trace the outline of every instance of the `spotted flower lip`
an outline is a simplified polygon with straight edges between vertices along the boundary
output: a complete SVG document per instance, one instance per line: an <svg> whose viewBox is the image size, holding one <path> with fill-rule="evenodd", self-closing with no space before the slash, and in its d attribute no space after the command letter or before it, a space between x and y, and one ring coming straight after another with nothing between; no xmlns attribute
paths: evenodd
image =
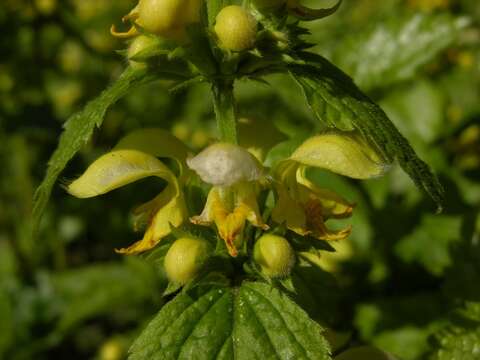
<svg viewBox="0 0 480 360"><path fill-rule="evenodd" d="M254 184L243 182L235 185L229 188L215 186L210 190L205 207L201 214L190 219L192 223L199 225L206 225L215 224L220 236L225 242L228 252L232 257L236 257L238 253L237 247L242 243L242 233L247 221L253 225L267 231L269 227L264 223L257 204L257 192Z"/></svg>
<svg viewBox="0 0 480 360"><path fill-rule="evenodd" d="M152 200L134 209L135 221L134 227L138 229L143 222L148 226L142 239L128 247L116 250L118 253L131 254L142 252L151 249L163 238L171 233L171 227L178 227L188 218L188 214L182 187L185 171L183 165L189 149L181 142L166 131L158 129L143 129L132 133L123 138L111 152L105 154L92 163L82 175L67 186L67 191L74 196L81 198L88 198L101 195L144 178L153 176L161 178L167 181L167 187ZM169 157L174 159L179 163L180 173L178 177L156 157Z"/></svg>
<svg viewBox="0 0 480 360"><path fill-rule="evenodd" d="M380 176L389 168L389 164L381 157L377 151L356 132L328 132L308 139L294 151L290 157L278 163L273 170L274 174L277 200L272 212L272 218L276 223L284 224L291 230L301 235L310 235L322 240L340 240L348 237L351 232L351 226L337 231L331 230L326 226L325 222L330 219L340 219L350 217L355 206L332 191L321 188L307 179L306 173L307 167L316 167L356 179L366 179Z"/></svg>

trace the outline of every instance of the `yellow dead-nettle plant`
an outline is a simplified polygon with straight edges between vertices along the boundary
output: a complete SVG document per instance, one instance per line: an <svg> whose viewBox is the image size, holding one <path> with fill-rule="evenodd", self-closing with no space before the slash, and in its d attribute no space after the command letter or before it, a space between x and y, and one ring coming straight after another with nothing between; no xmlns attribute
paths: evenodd
<svg viewBox="0 0 480 360"><path fill-rule="evenodd" d="M192 217L191 221L196 224L205 225L216 224L220 237L224 240L230 255L234 257L238 254L237 248L241 244L243 230L247 221L253 225L264 229L268 229L261 216L257 202L257 195L260 184L264 176L264 169L257 159L245 149L237 145L218 143L207 148L195 157L187 160L188 166L198 174L203 181L213 186L208 195L205 207L200 215Z"/></svg>
<svg viewBox="0 0 480 360"><path fill-rule="evenodd" d="M141 222L147 224L146 232L141 240L126 248L115 250L120 253L131 254L142 252L152 248L163 238L171 233L171 227L178 227L188 218L187 209L182 188L187 177L185 163L188 152L188 148L184 144L169 133L160 129L143 129L129 134L118 143L112 151L100 157L89 166L84 174L67 186L67 191L74 196L81 198L88 198L100 195L147 177L158 177L166 180L168 184L164 190L152 200L138 207L134 211L136 228L140 227ZM178 176L158 159L158 157L175 159L180 167Z"/></svg>
<svg viewBox="0 0 480 360"><path fill-rule="evenodd" d="M338 240L346 238L351 233L351 226L338 231L329 230L325 223L328 219L340 219L350 217L355 206L334 192L320 187L308 180L306 176L307 167L314 167L324 169L345 176L357 179L366 179L381 176L388 168L386 161L376 152L374 148L356 133L332 132L315 136L307 140L295 150L290 157L280 162L273 168L274 182L277 198L275 206L272 212L272 218L276 223L284 224L291 230L301 235L310 235L322 240Z"/></svg>

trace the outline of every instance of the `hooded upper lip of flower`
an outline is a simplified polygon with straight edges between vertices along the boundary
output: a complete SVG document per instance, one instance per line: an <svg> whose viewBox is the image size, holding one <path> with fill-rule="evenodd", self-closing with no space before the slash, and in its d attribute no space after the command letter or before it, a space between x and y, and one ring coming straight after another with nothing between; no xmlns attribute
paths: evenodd
<svg viewBox="0 0 480 360"><path fill-rule="evenodd" d="M182 187L188 175L185 165L188 149L184 144L168 132L160 129L144 129L133 132L125 137L109 152L99 158L90 165L83 175L65 187L69 193L80 198L88 198L103 194L146 177L156 176L166 180L168 184L164 190L152 200L138 207L133 211L135 218L134 228L138 228L142 223L147 223L147 229L142 239L128 247L116 250L120 253L130 254L137 253L151 249L164 237L171 233L171 226L178 227L187 219L188 214ZM180 175L178 177L156 157L166 157L175 159L179 166Z"/></svg>
<svg viewBox="0 0 480 360"><path fill-rule="evenodd" d="M225 242L229 254L234 257L238 255L237 246L247 220L255 226L268 229L261 216L256 199L258 182L264 177L264 168L256 158L240 146L222 143L218 143L209 147L193 158L187 160L188 166L198 174L204 182L214 185L209 193L205 207L200 215L192 217L191 221L196 224L205 225L215 223L220 236Z"/></svg>
<svg viewBox="0 0 480 360"><path fill-rule="evenodd" d="M171 233L171 227L179 227L189 217L182 188L190 174L186 165L196 172L204 182L213 185L201 214L190 219L194 224L207 225L214 223L231 256L237 256L237 245L241 243L243 230L247 221L258 228L268 229L260 213L257 201L259 187L267 184L275 188L276 202L271 215L272 220L301 235L310 235L325 240L337 240L349 236L350 228L337 231L330 231L324 223L329 219L350 217L354 206L333 192L319 187L306 178L305 171L307 167L317 167L357 179L365 179L382 175L388 166L381 156L356 132L331 132L311 137L296 149L291 156L278 162L272 169L272 175L269 180L261 163L248 151L237 145L218 143L210 146L194 157L187 160L189 150L183 143L168 132L160 129L142 129L129 134L118 143L112 151L100 157L90 165L84 174L67 186L67 191L78 198L88 198L103 194L146 177L157 176L167 181L167 187L153 199L134 210L136 216L135 227L143 222L147 223L147 229L142 239L130 246L116 251L120 253L131 254L151 249L164 237ZM157 158L174 158L180 167L178 176Z"/></svg>
<svg viewBox="0 0 480 360"><path fill-rule="evenodd" d="M285 224L287 228L301 235L310 235L323 240L338 240L346 238L351 233L351 227L336 231L329 230L324 222L331 218L339 219L351 216L354 205L350 203L332 191L321 188L307 179L305 170L309 167L316 167L356 179L366 179L381 176L388 169L388 165L375 149L356 132L342 132L332 131L309 138L293 152L290 157L279 162L273 170L277 200L272 212L272 218L275 222Z"/></svg>

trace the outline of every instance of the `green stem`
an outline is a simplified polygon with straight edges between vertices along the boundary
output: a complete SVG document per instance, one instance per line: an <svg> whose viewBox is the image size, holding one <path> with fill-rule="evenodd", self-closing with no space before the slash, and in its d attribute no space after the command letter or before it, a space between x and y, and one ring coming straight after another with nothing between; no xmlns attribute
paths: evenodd
<svg viewBox="0 0 480 360"><path fill-rule="evenodd" d="M236 124L235 103L233 91L233 81L218 80L212 84L212 92L214 107L219 135L219 141L235 144L238 144Z"/></svg>

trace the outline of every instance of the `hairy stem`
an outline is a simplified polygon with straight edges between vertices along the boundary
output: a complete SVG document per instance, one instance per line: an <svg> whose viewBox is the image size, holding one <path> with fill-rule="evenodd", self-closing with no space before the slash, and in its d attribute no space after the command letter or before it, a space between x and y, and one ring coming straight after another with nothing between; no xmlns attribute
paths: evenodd
<svg viewBox="0 0 480 360"><path fill-rule="evenodd" d="M236 124L235 103L233 91L233 81L220 80L212 84L212 92L214 107L219 135L219 140L223 142L238 144Z"/></svg>

